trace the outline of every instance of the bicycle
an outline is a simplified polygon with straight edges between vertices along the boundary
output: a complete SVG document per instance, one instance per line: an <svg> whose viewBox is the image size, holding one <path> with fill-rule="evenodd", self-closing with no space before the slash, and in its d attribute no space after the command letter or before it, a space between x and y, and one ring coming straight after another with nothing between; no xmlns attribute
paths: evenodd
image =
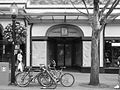
<svg viewBox="0 0 120 90"><path fill-rule="evenodd" d="M49 68L42 68L44 71L45 72L40 75L39 75L38 79L39 77L38 81L39 80L38 82L43 86L45 87L48 88L48 87L46 87L46 81L47 83L46 74L48 79L49 76L51 79L51 81L49 81L49 87L51 86L55 84L55 88L54 86L55 89L57 87L57 83L59 82L65 87L69 87L73 85L75 81L75 79L73 75L69 73L63 73L63 69L66 67L61 67L61 69L60 70L56 70L54 66L52 70L51 67L47 67Z"/></svg>
<svg viewBox="0 0 120 90"><path fill-rule="evenodd" d="M33 67L29 67L25 68L28 69L23 72L17 74L16 77L16 84L21 87L25 87L29 85L31 81L35 80L34 81L37 79L38 83L40 80L38 80L40 75L42 74L42 73L41 69L42 65L40 65L39 72L40 73L37 73L34 77L33 72L35 71L31 68ZM51 79L49 76L48 78L46 77L50 82L51 80ZM49 86L49 82L48 84L45 85L48 86ZM40 83L39 83L40 85L42 84Z"/></svg>

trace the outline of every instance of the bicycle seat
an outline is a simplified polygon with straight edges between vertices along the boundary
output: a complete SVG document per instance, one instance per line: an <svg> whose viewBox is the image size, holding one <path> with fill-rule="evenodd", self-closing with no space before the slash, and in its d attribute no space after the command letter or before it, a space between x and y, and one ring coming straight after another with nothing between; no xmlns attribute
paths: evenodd
<svg viewBox="0 0 120 90"><path fill-rule="evenodd" d="M24 71L28 71L32 69L32 66L26 66L24 69Z"/></svg>
<svg viewBox="0 0 120 90"><path fill-rule="evenodd" d="M45 65L44 64L40 64L39 63L40 67L45 67Z"/></svg>
<svg viewBox="0 0 120 90"><path fill-rule="evenodd" d="M46 68L44 64L39 64L40 66L40 70L42 68Z"/></svg>
<svg viewBox="0 0 120 90"><path fill-rule="evenodd" d="M39 64L41 67L41 65L45 66L45 64Z"/></svg>

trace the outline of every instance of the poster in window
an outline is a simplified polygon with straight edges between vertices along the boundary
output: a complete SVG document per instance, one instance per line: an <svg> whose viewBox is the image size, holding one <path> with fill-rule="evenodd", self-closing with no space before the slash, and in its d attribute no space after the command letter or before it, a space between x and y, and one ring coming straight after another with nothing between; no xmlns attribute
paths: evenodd
<svg viewBox="0 0 120 90"><path fill-rule="evenodd" d="M45 64L46 66L47 54L47 48L46 50L47 46L47 42L45 41L32 41L32 66L39 66L39 64Z"/></svg>

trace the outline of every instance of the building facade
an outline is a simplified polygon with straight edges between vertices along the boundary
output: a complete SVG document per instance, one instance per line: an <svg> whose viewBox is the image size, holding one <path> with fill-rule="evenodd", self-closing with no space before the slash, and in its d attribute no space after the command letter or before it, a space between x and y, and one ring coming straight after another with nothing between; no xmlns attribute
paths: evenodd
<svg viewBox="0 0 120 90"><path fill-rule="evenodd" d="M26 26L27 30L26 41L26 47L24 47L25 57L24 61L26 66L30 66L37 67L41 64L45 64L45 65L49 64L50 60L54 59L56 62L58 67L59 66L64 66L72 68L76 68L81 72L86 72L90 71L91 63L91 42L92 28L87 17L79 12L76 8L70 5L71 6L62 5L59 7L54 6L43 5L43 7L38 4L38 2L34 2L33 0L22 0L20 1L16 1L17 4L19 9L19 12L17 20L18 21ZM102 32L101 31L100 40L100 45L99 49L100 59L100 67L101 72L103 72L107 70L112 68L113 69L118 68L117 61L117 59L120 54L120 30L119 19L118 19L106 24L106 26ZM0 2L1 7L6 16L3 16L3 13L1 13L0 18L0 22L3 28L2 30L10 23L11 23L9 8L13 0L12 0L8 2ZM84 12L86 8L80 7L76 6L80 10ZM114 10L117 12L120 9L118 8ZM88 8L91 10L89 10L92 14L92 8ZM6 51L2 53L6 54Z"/></svg>

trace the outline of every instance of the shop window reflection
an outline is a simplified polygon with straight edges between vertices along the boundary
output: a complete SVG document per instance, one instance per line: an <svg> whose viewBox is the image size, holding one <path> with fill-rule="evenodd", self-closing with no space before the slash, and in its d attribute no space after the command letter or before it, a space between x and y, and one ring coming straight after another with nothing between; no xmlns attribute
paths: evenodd
<svg viewBox="0 0 120 90"><path fill-rule="evenodd" d="M120 55L120 40L106 40L105 42L105 46L104 49L105 47L104 51L105 49L104 54L104 63L105 67L118 67L119 66L118 63L118 58Z"/></svg>
<svg viewBox="0 0 120 90"><path fill-rule="evenodd" d="M105 41L105 52L104 56L105 62L105 67L110 67L112 63L112 60L111 53L112 55L111 50L111 41Z"/></svg>
<svg viewBox="0 0 120 90"><path fill-rule="evenodd" d="M112 46L112 53L113 65L114 67L118 67L119 65L118 60L119 55L120 57L120 45L119 47L115 46Z"/></svg>

